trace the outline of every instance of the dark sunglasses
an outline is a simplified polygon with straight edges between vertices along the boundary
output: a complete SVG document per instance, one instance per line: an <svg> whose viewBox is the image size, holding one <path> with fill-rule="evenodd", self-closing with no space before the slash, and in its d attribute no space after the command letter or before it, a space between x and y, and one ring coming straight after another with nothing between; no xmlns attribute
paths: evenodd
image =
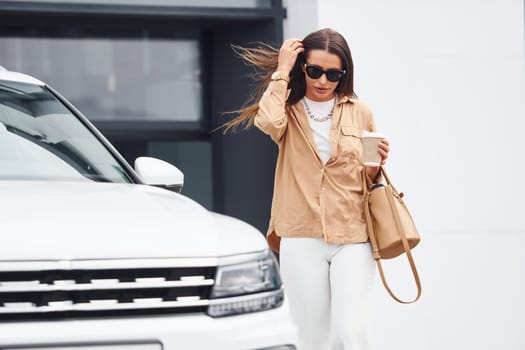
<svg viewBox="0 0 525 350"><path fill-rule="evenodd" d="M325 71L321 67L313 65L309 65L305 64L305 70L308 76L313 79L318 79L324 74L325 74L327 79L331 82L339 82L346 72L345 70L329 69Z"/></svg>

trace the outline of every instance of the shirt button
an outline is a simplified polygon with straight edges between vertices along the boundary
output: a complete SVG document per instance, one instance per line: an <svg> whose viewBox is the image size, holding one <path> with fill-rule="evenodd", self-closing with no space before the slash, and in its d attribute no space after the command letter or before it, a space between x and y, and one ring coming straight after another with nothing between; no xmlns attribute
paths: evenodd
<svg viewBox="0 0 525 350"><path fill-rule="evenodd" d="M324 171L324 169L321 169L321 173L325 172Z"/></svg>
<svg viewBox="0 0 525 350"><path fill-rule="evenodd" d="M325 191L327 189L324 187L322 187L322 190Z"/></svg>

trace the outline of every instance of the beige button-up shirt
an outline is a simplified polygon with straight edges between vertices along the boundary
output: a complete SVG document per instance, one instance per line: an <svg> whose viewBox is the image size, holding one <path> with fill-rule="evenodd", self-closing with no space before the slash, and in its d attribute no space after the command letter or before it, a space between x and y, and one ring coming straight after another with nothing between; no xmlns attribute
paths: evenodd
<svg viewBox="0 0 525 350"><path fill-rule="evenodd" d="M288 96L287 84L283 79L270 83L259 103L259 110L254 122L257 127L272 138L279 148L279 152L276 166L271 215L267 236L268 243L273 250L279 251L280 237L307 237L324 238L327 243L340 244L363 242L368 241L364 211L364 193L361 137L363 130L375 131L375 126L371 110L361 101L345 96L339 98L333 112L333 124L330 130L331 156L324 165L318 154L312 131L301 103L286 107L285 102ZM368 187L372 182L367 178Z"/></svg>

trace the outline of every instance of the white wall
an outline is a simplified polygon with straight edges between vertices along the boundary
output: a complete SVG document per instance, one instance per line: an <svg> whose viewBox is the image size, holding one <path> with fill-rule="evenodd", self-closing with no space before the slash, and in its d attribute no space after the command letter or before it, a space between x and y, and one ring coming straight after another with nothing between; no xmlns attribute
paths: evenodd
<svg viewBox="0 0 525 350"><path fill-rule="evenodd" d="M284 0L283 5L287 10L288 15L284 27L284 38L303 38L309 33L318 29L318 12L317 7L318 0Z"/></svg>
<svg viewBox="0 0 525 350"><path fill-rule="evenodd" d="M376 304L371 333L373 349L462 349L490 350L502 348L520 350L525 348L525 328L520 317L525 311L525 265L521 257L525 239L524 209L525 188L521 185L525 169L522 162L524 147L521 135L525 132L524 11L523 0L419 0L317 0L317 20L294 28L294 8L300 7L301 0L288 0L288 32L301 37L318 28L333 27L348 39L354 57L357 94L374 108L378 129L388 135L392 145L391 156L387 165L396 187L406 193L406 200L414 215L423 240L414 251L424 287L422 299L414 305L400 305L391 300L378 281L375 296ZM403 258L389 265L388 274L401 296L410 297L413 288L408 279L408 269Z"/></svg>

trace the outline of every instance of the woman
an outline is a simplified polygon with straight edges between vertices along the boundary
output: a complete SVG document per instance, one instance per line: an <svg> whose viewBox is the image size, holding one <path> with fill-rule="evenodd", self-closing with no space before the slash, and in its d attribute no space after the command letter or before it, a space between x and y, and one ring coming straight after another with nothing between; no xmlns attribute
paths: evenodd
<svg viewBox="0 0 525 350"><path fill-rule="evenodd" d="M267 46L256 49L234 47L242 59L263 70L260 87L238 117L226 124L227 129L244 123L256 126L271 137L279 147L271 215L267 238L272 249L280 252L281 273L289 299L292 315L299 328L299 350L346 349L361 350L368 349L367 324L369 301L375 273L375 264L371 254L363 211L363 186L371 186L380 179L379 167L363 167L361 137L364 130L375 131L373 116L369 108L356 98L353 88L353 63L350 50L344 38L332 29L323 29L310 34L302 40L290 39L285 41L279 51ZM384 164L389 152L389 143L384 138L377 148Z"/></svg>

